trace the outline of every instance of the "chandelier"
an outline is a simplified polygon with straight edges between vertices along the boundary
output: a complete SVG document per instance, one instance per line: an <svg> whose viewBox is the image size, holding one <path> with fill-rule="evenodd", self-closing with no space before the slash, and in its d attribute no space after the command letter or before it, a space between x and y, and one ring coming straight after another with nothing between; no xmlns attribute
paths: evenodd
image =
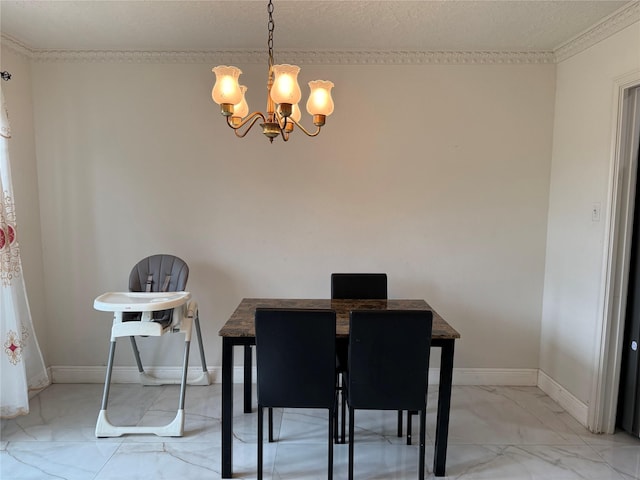
<svg viewBox="0 0 640 480"><path fill-rule="evenodd" d="M331 81L317 80L309 82L310 93L306 106L308 112L313 118L313 124L318 128L312 133L299 123L301 115L298 105L301 98L301 92L297 77L300 70L298 66L286 64L274 65L273 52L273 35L275 25L273 19L273 2L269 0L267 9L268 13L268 73L266 114L258 111L249 114L249 109L245 96L248 87L239 84L238 78L242 72L238 67L221 65L212 69L216 79L212 92L212 98L221 108L221 114L226 118L227 124L234 130L236 137L243 138L260 118L263 133L271 142L279 135L287 142L295 125L308 136L313 137L318 135L328 116L333 112L334 106L330 90L335 86Z"/></svg>

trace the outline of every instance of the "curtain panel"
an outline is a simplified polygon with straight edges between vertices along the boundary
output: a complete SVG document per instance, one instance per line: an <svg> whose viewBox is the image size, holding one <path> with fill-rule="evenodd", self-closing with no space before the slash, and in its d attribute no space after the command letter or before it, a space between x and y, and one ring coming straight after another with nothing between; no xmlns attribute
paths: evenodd
<svg viewBox="0 0 640 480"><path fill-rule="evenodd" d="M50 382L33 326L22 269L15 205L13 193L9 155L9 143L11 136L11 130L3 92L0 84L1 102L0 145L0 339L2 351L0 362L0 417L7 418L29 414L29 393L46 387Z"/></svg>

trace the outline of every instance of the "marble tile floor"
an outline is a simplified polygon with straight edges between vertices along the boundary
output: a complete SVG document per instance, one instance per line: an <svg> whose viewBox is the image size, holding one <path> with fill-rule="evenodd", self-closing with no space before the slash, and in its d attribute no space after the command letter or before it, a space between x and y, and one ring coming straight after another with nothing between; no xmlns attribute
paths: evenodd
<svg viewBox="0 0 640 480"><path fill-rule="evenodd" d="M182 438L162 438L151 435L132 435L110 439L95 439L94 434L95 422L100 405L102 386L97 384L54 384L32 399L30 415L0 422L0 478L9 480L46 479L90 480L125 479L219 479L221 465L220 384L187 389L185 434ZM640 479L640 440L625 434L592 435L536 387L489 387L455 386L453 391L447 469L448 479L473 480L576 480L619 480ZM326 479L326 413L314 410L276 410L274 419L277 442L265 445L265 479ZM395 412L357 411L356 416L355 479L413 479L417 477L418 446L407 446L395 434ZM174 415L179 391L176 386L148 387L121 384L112 386L108 413L113 423L149 425L166 423ZM256 412L244 415L241 410L241 385L236 385L234 421L234 478L256 479ZM435 429L436 388L431 388L427 421L427 478L432 478L433 441ZM335 445L334 450L334 479L347 479L348 445ZM414 440L418 438L418 420L414 417Z"/></svg>

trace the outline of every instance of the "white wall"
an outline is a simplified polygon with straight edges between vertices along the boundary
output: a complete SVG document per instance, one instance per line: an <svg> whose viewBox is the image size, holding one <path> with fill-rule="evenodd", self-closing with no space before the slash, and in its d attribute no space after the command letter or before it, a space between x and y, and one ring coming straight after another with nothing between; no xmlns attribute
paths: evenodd
<svg viewBox="0 0 640 480"><path fill-rule="evenodd" d="M555 65L307 65L302 68L301 82L320 77L334 80L336 109L320 137L270 143L256 130L242 140L234 138L209 96L213 80L209 64L144 64L38 61L32 67L48 333L49 364L71 366L100 365L106 362L110 316L93 310L93 299L102 292L126 289L129 270L142 256L162 252L177 254L191 265L189 287L200 304L208 363L213 366L222 363L218 331L243 296L328 297L330 276L332 271L387 271L390 297L423 297L463 334L456 351L456 367L538 368L555 78ZM242 65L252 108L264 108L265 66ZM179 365L179 351L152 354L144 342L142 349L156 364ZM118 364L132 365L132 358L124 344ZM380 97L390 84L395 97Z"/></svg>
<svg viewBox="0 0 640 480"><path fill-rule="evenodd" d="M29 59L8 49L2 48L2 69L12 73L12 79L7 82L3 81L2 89L4 94L12 129L12 139L8 142L17 219L18 239L20 245L23 271L34 326L45 361L48 359L47 350L47 329L43 274L42 237L41 233L37 170L33 118L31 71Z"/></svg>
<svg viewBox="0 0 640 480"><path fill-rule="evenodd" d="M617 106L613 103L614 79L640 67L640 23L636 23L582 52L560 63L557 68L557 81L546 262L540 357L540 368L582 402L588 403L593 373L592 365L600 347L595 343L601 319L599 312L606 219L604 213L609 207L607 202L614 113ZM603 214L600 223L590 220L593 203L600 203Z"/></svg>

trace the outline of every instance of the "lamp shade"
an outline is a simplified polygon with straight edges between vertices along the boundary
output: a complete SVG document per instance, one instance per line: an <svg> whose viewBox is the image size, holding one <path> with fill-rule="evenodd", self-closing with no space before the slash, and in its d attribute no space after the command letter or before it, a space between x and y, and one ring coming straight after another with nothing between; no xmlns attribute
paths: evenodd
<svg viewBox="0 0 640 480"><path fill-rule="evenodd" d="M291 118L297 122L299 122L301 118L301 111L298 105L299 104L293 104Z"/></svg>
<svg viewBox="0 0 640 480"><path fill-rule="evenodd" d="M240 102L234 105L233 117L234 116L242 118L246 117L249 111L248 104L245 97L246 90L247 92L247 87L243 85L239 86L241 92L242 98Z"/></svg>
<svg viewBox="0 0 640 480"><path fill-rule="evenodd" d="M212 99L218 104L229 104L234 105L240 103L243 98L243 94L238 83L238 78L242 71L236 67L223 65L211 69L216 76L216 80L212 92Z"/></svg>
<svg viewBox="0 0 640 480"><path fill-rule="evenodd" d="M299 102L301 98L301 92L297 78L300 68L294 65L284 64L273 66L274 82L270 94L273 101L278 104L284 103L289 104L295 104Z"/></svg>
<svg viewBox="0 0 640 480"><path fill-rule="evenodd" d="M307 111L312 115L324 115L326 116L331 115L334 109L334 103L331 94L331 90L335 85L330 81L317 80L309 82L310 91L311 90L309 98L306 105Z"/></svg>

